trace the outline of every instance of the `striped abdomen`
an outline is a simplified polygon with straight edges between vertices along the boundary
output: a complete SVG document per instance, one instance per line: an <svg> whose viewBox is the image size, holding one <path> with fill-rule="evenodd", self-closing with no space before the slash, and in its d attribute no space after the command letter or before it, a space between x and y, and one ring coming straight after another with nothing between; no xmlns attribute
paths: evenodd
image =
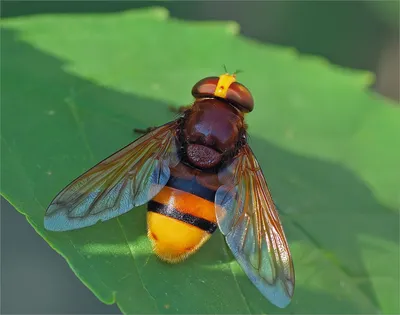
<svg viewBox="0 0 400 315"><path fill-rule="evenodd" d="M186 258L197 250L203 243L209 239L211 235L217 228L214 203L215 191L208 189L196 181L194 176L192 180L183 179L171 176L167 184L148 204L148 212L147 216L148 228L148 236L152 243L154 252L162 259L169 262L177 262Z"/></svg>

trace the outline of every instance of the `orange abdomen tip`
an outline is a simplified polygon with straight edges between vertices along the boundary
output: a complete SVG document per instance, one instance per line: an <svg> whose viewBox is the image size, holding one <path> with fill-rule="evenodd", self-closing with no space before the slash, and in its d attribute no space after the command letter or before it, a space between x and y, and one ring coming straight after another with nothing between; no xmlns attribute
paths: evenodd
<svg viewBox="0 0 400 315"><path fill-rule="evenodd" d="M148 225L148 236L152 244L154 253L161 259L171 263L175 263L185 259L200 248L210 237L216 228L215 206L214 203L186 192L166 186L160 192L148 205L147 223Z"/></svg>
<svg viewBox="0 0 400 315"><path fill-rule="evenodd" d="M148 226L148 236L152 244L154 253L161 259L171 263L176 263L185 259L200 248L203 243L212 235L194 226L158 213L148 212L147 216Z"/></svg>

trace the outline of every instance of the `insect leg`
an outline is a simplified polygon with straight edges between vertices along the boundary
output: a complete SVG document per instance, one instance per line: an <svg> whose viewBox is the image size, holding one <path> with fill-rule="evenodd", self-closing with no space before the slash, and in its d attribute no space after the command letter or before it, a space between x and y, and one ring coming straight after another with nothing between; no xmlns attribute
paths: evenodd
<svg viewBox="0 0 400 315"><path fill-rule="evenodd" d="M168 106L168 108L171 112L181 114L183 113L190 108L192 107L190 106L182 106L178 107L172 106Z"/></svg>
<svg viewBox="0 0 400 315"><path fill-rule="evenodd" d="M141 134L145 134L151 131L156 129L158 127L149 127L145 129L140 129L134 128L133 131L135 133Z"/></svg>

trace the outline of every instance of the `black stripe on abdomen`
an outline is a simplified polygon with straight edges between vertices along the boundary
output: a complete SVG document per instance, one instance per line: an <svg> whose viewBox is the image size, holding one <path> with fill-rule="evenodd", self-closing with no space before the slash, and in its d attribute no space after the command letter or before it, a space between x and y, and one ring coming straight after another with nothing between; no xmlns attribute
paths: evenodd
<svg viewBox="0 0 400 315"><path fill-rule="evenodd" d="M215 199L215 191L203 186L199 183L193 177L193 180L184 179L177 177L171 175L169 180L166 185L167 186L173 188L192 194L209 201L214 203Z"/></svg>
<svg viewBox="0 0 400 315"><path fill-rule="evenodd" d="M208 220L194 216L190 214L184 213L176 209L176 208L161 204L151 199L148 204L148 211L158 213L181 221L190 224L199 228L211 234L217 229L217 225L214 223Z"/></svg>

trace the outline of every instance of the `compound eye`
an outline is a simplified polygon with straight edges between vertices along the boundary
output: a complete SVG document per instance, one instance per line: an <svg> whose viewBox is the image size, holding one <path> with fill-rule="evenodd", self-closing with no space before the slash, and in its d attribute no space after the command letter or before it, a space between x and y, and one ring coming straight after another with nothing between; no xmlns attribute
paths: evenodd
<svg viewBox="0 0 400 315"><path fill-rule="evenodd" d="M254 106L254 101L252 95L248 89L243 85L241 83L235 82L230 85L228 90L227 92L226 99L237 107L239 107L240 110L244 112L250 112L253 110Z"/></svg>
<svg viewBox="0 0 400 315"><path fill-rule="evenodd" d="M208 97L216 97L224 99L244 113L247 113L252 111L254 107L254 101L252 96L250 92L243 84L236 82L236 77L233 75L225 74L218 77L214 76L205 78L196 83L192 89L192 94L195 98Z"/></svg>
<svg viewBox="0 0 400 315"><path fill-rule="evenodd" d="M210 97L214 96L214 93L217 86L218 85L219 77L208 77L201 80L194 85L192 89L192 94L195 98L204 97Z"/></svg>

